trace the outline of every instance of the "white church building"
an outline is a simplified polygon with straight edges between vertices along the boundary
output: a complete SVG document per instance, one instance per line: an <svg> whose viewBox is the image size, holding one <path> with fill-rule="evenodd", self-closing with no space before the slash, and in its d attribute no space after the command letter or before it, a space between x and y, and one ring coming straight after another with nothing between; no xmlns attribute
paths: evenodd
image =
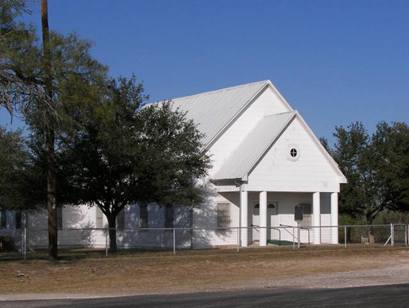
<svg viewBox="0 0 409 308"><path fill-rule="evenodd" d="M251 245L265 246L270 243L298 240L315 244L338 244L338 196L341 184L346 183L346 179L334 161L299 113L293 109L270 81L261 81L184 97L172 99L173 107L187 112L187 116L193 120L204 135L205 150L210 156L212 165L207 178L200 181L207 187L208 195L207 201L192 208L175 205L170 215L169 209L156 205L150 205L142 211L138 205L128 206L118 218L118 247L163 247L171 245L172 233L159 228L176 227L177 246L197 248L239 244L244 247ZM106 219L96 207L66 207L61 210L59 240L61 245L82 245L94 247L104 246L106 242L106 232L92 228L106 228ZM12 232L19 223L12 213L3 213L0 225L0 235L6 231ZM32 230L46 226L46 213L32 213L29 219L29 225ZM30 238L32 246L47 245L46 232L38 232ZM301 221L295 221L295 207L303 208L304 214ZM295 234L292 227L303 226L299 233Z"/></svg>

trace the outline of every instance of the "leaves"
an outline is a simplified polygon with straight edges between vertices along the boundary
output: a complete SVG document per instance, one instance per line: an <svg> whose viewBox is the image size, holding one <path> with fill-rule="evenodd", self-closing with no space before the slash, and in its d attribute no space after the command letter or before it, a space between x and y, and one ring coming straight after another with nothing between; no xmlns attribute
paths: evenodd
<svg viewBox="0 0 409 308"><path fill-rule="evenodd" d="M375 132L371 136L359 121L346 127L337 127L335 132L336 142L334 146L330 151L348 180L346 185L341 186L341 195L340 206L341 212L356 217L362 217L370 224L378 214L385 210L409 211L409 126L405 123L390 123L382 122L378 124Z"/></svg>
<svg viewBox="0 0 409 308"><path fill-rule="evenodd" d="M98 101L87 106L88 110L79 113L80 126L72 137L67 139L61 146L63 172L69 180L72 191L70 202L76 204L98 204L106 215L117 215L125 206L136 202L185 203L191 204L198 199L198 192L195 187L196 179L206 174L209 161L207 156L202 152L201 135L192 121L186 119L185 114L172 109L171 103L140 108L145 98L142 85L137 83L135 78L127 79L121 78L107 82L109 91L103 93Z"/></svg>

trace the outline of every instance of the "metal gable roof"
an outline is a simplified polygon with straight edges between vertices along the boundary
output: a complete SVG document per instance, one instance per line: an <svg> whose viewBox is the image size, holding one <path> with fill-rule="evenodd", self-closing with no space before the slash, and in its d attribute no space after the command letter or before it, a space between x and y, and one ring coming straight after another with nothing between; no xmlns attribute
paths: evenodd
<svg viewBox="0 0 409 308"><path fill-rule="evenodd" d="M192 119L200 131L204 134L203 143L207 150L211 145L266 88L269 86L289 109L293 110L274 86L269 80L265 80L197 94L189 96L171 99L172 108L186 112L189 119ZM230 156L222 167L212 178L213 180L238 179L242 179L246 177L251 170L278 138L295 116L299 116L306 128L327 158L332 166L340 176L342 184L346 182L345 178L335 162L322 146L309 127L296 111L282 113L265 116L256 126L244 139L238 147ZM157 104L166 103L165 99Z"/></svg>
<svg viewBox="0 0 409 308"><path fill-rule="evenodd" d="M207 147L240 112L267 86L272 84L267 80L222 89L189 96L171 99L173 108L178 108L179 110L187 112L187 117L193 120L196 124L198 128L205 136L202 143Z"/></svg>
<svg viewBox="0 0 409 308"><path fill-rule="evenodd" d="M235 151L230 156L223 165L221 169L212 177L212 180L239 179L245 178L249 172L280 135L296 115L296 112L292 111L283 113L265 116L245 138Z"/></svg>

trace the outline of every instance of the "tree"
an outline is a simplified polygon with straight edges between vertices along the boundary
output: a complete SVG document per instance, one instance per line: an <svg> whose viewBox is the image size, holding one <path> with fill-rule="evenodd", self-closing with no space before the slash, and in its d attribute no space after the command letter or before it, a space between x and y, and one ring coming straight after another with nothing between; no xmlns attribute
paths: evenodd
<svg viewBox="0 0 409 308"><path fill-rule="evenodd" d="M101 100L96 104L88 106L89 110L82 110L81 127L66 145L64 163L65 168L63 172L68 178L68 183L72 190L70 204L80 204L97 205L105 215L109 224L110 249L115 251L117 247L116 240L116 217L126 206L137 202L166 204L178 202L182 204L191 203L200 198L199 190L194 183L196 179L205 175L208 167L208 157L202 153L201 136L193 122L186 119L185 114L178 111L173 111L169 103L141 108L144 97L142 85L136 83L135 78L109 81L108 91L101 96Z"/></svg>
<svg viewBox="0 0 409 308"><path fill-rule="evenodd" d="M405 212L409 211L409 126L405 123L400 122L389 124L385 122L381 122L377 126L376 130L372 137L372 150L376 156L375 158L377 170L377 176L380 188L377 192L377 198L379 202L384 204L384 207L390 210L395 211Z"/></svg>
<svg viewBox="0 0 409 308"><path fill-rule="evenodd" d="M34 155L21 131L8 131L0 126L0 207L4 209L20 210L38 208L44 206L46 200L45 185L46 178L44 172L45 169L36 162L37 155Z"/></svg>
<svg viewBox="0 0 409 308"><path fill-rule="evenodd" d="M28 107L39 102L47 103L41 83L39 79L39 68L41 64L41 52L37 45L37 38L34 27L17 21L18 17L27 11L25 7L25 1L21 0L1 0L0 11L0 107L5 107L11 113L15 111L22 111L23 114Z"/></svg>
<svg viewBox="0 0 409 308"><path fill-rule="evenodd" d="M26 177L26 173L28 165L28 154L20 131L10 132L1 127L0 128L0 208L4 209L6 208L11 209L22 208L26 206L27 201L25 191L22 191L23 188L26 188L24 184Z"/></svg>
<svg viewBox="0 0 409 308"><path fill-rule="evenodd" d="M3 0L0 15L1 26L0 50L0 106L5 106L11 113L15 110L21 111L33 134L37 135L37 141L42 140L47 162L44 166L47 176L47 199L49 215L49 255L52 259L57 257L56 202L58 191L56 191L56 163L55 152L58 148L59 140L69 133L71 125L77 125L70 117L74 112L70 107L86 104L100 81L105 79L106 69L89 55L90 43L79 39L74 35L63 36L48 30L48 23L47 0L42 0L42 46L37 38L34 27L16 21L17 17L25 11L24 1L16 0Z"/></svg>
<svg viewBox="0 0 409 308"><path fill-rule="evenodd" d="M341 186L340 207L341 212L355 218L364 218L367 224L372 224L377 215L385 210L405 211L409 210L409 162L407 153L409 149L409 129L406 123L394 123L390 125L384 122L379 123L375 132L370 136L362 123L356 122L346 127L337 127L335 133L336 143L332 149L327 146L348 180L347 184Z"/></svg>

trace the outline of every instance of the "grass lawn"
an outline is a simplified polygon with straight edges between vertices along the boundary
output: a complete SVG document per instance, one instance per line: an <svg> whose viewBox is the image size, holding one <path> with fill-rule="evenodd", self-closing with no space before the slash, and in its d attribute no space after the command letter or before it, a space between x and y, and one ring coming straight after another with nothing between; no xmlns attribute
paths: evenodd
<svg viewBox="0 0 409 308"><path fill-rule="evenodd" d="M106 257L101 252L94 254L68 253L60 261L52 262L46 260L8 261L0 261L0 294L58 293L69 294L88 294L109 295L184 292L215 290L248 287L261 287L269 281L326 273L353 271L380 268L406 261L409 255L408 248L350 248L346 249L339 247L324 248L312 247L293 250L288 248L241 249L240 253L228 249L181 251L175 256L168 252L125 252Z"/></svg>

